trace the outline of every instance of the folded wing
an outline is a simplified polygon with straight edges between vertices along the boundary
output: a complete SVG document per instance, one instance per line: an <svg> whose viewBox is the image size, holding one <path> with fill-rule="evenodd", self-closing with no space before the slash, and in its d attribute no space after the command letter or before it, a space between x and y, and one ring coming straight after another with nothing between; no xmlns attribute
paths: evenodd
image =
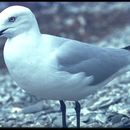
<svg viewBox="0 0 130 130"><path fill-rule="evenodd" d="M73 74L81 72L84 72L87 77L89 76L93 76L94 77L94 81L90 84L92 85L95 85L100 83L106 79L111 76L122 68L126 66L130 63L130 58L129 60L130 54L128 51L121 49L103 48L92 45L87 44L73 40L67 39L66 38L64 42L58 49L58 54L57 59L59 66L59 70L62 71L66 71Z"/></svg>

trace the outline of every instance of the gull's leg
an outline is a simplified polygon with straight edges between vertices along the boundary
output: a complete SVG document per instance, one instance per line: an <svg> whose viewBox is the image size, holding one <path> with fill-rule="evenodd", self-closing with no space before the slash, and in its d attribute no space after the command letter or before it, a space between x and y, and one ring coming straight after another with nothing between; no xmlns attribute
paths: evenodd
<svg viewBox="0 0 130 130"><path fill-rule="evenodd" d="M60 100L60 106L62 114L62 122L63 128L66 128L67 127L66 122L66 106L63 100Z"/></svg>
<svg viewBox="0 0 130 130"><path fill-rule="evenodd" d="M80 113L81 107L79 102L77 101L75 101L75 108L77 121L77 128L80 128Z"/></svg>

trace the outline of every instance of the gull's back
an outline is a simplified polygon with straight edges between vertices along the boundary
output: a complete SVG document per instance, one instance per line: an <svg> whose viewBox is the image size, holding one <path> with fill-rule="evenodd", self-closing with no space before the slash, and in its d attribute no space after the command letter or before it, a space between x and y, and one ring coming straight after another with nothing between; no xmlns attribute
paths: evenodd
<svg viewBox="0 0 130 130"><path fill-rule="evenodd" d="M45 36L49 38L45 38L48 39L53 39L54 45L55 46L57 47L57 61L60 67L58 69L61 71L66 71L73 74L81 72L84 72L86 76L90 76L92 75L94 76L94 80L91 84L91 85L95 85L99 84L111 76L115 73L119 71L120 69L124 68L130 64L130 52L126 50L122 49L107 48L99 47L85 43L69 39L57 37L55 36L47 35Z"/></svg>

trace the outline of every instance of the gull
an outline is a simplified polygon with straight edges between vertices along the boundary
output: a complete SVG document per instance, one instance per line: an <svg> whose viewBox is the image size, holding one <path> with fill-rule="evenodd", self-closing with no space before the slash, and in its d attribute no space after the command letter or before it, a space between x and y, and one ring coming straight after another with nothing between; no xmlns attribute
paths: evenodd
<svg viewBox="0 0 130 130"><path fill-rule="evenodd" d="M35 16L29 8L23 6L15 5L16 6L11 6L3 10L0 14L0 36L8 38L4 46L4 50L3 50L5 62L10 74L19 87L20 87L32 95L37 97L42 100L59 100L62 113L62 123L63 127L67 127L66 120L66 108L65 101L75 101L75 107L77 123L77 127L80 127L80 105L79 100L84 99L87 95L93 94L115 78L116 77L130 70L130 47L120 48L110 48L100 47L86 43L74 40L47 34L43 34L41 33Z"/></svg>

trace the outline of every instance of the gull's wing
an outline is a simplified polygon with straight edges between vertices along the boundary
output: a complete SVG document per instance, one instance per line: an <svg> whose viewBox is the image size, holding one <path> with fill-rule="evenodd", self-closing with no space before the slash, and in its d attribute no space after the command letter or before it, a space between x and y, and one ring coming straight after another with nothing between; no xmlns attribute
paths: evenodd
<svg viewBox="0 0 130 130"><path fill-rule="evenodd" d="M58 40L57 37L52 37L55 38L53 39L57 45L59 46L57 48L58 53L57 56L57 61L59 66L59 70L68 72L73 74L81 72L83 72L87 75L85 76L94 76L94 80L92 84L90 85L94 85L97 84L111 76L119 70L124 67L128 65L130 62L129 55L130 57L130 52L127 51L122 49L103 48L92 45L87 44L73 40L62 38L58 37L59 38ZM61 39L62 43L63 44L58 45L59 44Z"/></svg>

